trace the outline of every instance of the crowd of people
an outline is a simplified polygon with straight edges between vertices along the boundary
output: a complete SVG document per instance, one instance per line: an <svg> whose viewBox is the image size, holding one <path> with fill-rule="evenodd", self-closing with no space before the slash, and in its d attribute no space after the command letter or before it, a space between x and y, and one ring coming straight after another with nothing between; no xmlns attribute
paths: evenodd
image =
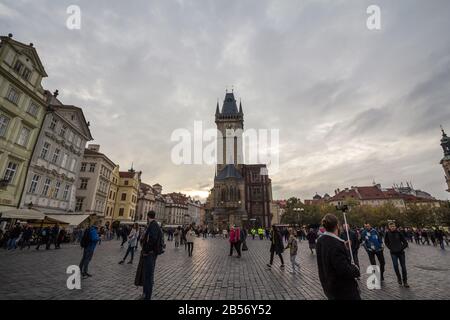
<svg viewBox="0 0 450 320"><path fill-rule="evenodd" d="M393 221L385 227L373 227L368 223L361 227L345 224L339 225L337 217L331 214L326 215L319 226L303 227L273 226L269 228L255 227L245 228L235 225L221 231L216 228L192 225L173 227L163 230L156 221L154 211L149 211L148 216L148 224L144 227L136 223L132 225L106 226L99 227L97 222L86 228L75 228L70 234L58 224L44 227L34 227L30 224L16 223L4 232L0 229L0 248L11 250L35 247L36 251L43 247L48 251L53 246L58 250L63 242L77 242L84 249L79 266L83 279L93 276L89 272L89 264L94 254L96 246L100 244L102 239L110 240L115 237L121 241L120 248L126 247L125 253L118 263L123 265L129 256L128 264L132 264L139 245L142 249L139 256L139 262L136 274L135 284L143 287L142 299L151 299L157 256L163 253L166 246L165 241L174 242L174 248L178 250L183 244L188 257L193 257L195 238L205 239L220 236L229 242L229 256L236 254L237 258L241 258L244 251L248 251L247 240L270 240L268 264L267 268L272 268L275 256L279 257L281 269L285 268L283 252L288 249L292 273L298 272L300 265L297 258L300 241L307 241L311 254L316 254L320 281L326 296L330 299L360 299L358 284L360 276L359 251L362 246L368 257L371 265L379 268L380 281L384 281L385 263L384 248L388 249L399 285L409 289L405 250L410 243L440 247L443 251L449 244L448 232L440 228L426 229L397 227Z"/></svg>

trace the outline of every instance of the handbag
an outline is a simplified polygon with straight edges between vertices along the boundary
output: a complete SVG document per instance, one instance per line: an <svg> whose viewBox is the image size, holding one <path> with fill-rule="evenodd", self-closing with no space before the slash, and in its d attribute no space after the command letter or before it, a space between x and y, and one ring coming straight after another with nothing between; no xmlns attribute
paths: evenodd
<svg viewBox="0 0 450 320"><path fill-rule="evenodd" d="M135 285L138 286L143 286L144 284L144 259L142 251L141 252L135 278Z"/></svg>

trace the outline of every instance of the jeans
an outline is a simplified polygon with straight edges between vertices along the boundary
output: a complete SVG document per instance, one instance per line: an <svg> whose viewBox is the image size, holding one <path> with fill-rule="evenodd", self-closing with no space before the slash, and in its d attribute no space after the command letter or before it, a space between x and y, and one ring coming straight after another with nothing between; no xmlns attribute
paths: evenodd
<svg viewBox="0 0 450 320"><path fill-rule="evenodd" d="M150 253L142 258L144 258L144 283L143 287L144 299L147 300L151 300L152 292L154 281L154 272L155 268L156 258L157 257L155 253Z"/></svg>
<svg viewBox="0 0 450 320"><path fill-rule="evenodd" d="M296 266L299 267L300 267L299 263L296 262L296 259L297 255L290 255L290 259L292 267L292 268L294 271Z"/></svg>
<svg viewBox="0 0 450 320"><path fill-rule="evenodd" d="M17 246L16 242L17 238L10 238L7 243L7 246L8 250L15 249L17 248Z"/></svg>
<svg viewBox="0 0 450 320"><path fill-rule="evenodd" d="M188 256L192 257L192 255L194 244L193 242L187 242Z"/></svg>
<svg viewBox="0 0 450 320"><path fill-rule="evenodd" d="M134 257L134 251L135 247L130 245L129 245L127 249L126 253L123 259L121 260L125 261L129 253L131 253L131 257L130 261L132 262Z"/></svg>
<svg viewBox="0 0 450 320"><path fill-rule="evenodd" d="M402 253L391 253L391 256L394 268L397 278L399 282L402 282L402 278L404 283L408 282L407 281L407 274L406 265L405 252L400 252ZM401 266L402 271L402 275L400 275L399 268L399 261Z"/></svg>
<svg viewBox="0 0 450 320"><path fill-rule="evenodd" d="M384 273L385 267L385 261L384 257L383 250L379 250L381 251L368 251L368 254L371 265L376 265L375 255L377 257L380 265L380 273L382 278Z"/></svg>
<svg viewBox="0 0 450 320"><path fill-rule="evenodd" d="M230 254L228 255L232 256L233 252L233 248L235 248L237 252L239 257L241 256L241 243L239 242L231 243L230 241Z"/></svg>
<svg viewBox="0 0 450 320"><path fill-rule="evenodd" d="M89 248L85 248L83 252L83 254L79 267L82 275L88 273L88 266L93 256L94 250L94 249Z"/></svg>

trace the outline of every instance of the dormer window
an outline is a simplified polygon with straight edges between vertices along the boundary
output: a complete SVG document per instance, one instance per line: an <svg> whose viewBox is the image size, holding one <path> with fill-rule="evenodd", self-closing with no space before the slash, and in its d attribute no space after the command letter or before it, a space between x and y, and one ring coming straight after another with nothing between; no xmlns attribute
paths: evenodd
<svg viewBox="0 0 450 320"><path fill-rule="evenodd" d="M22 70L25 68L22 62L18 61L16 61L16 62L13 69L14 69L14 70L17 74L21 74Z"/></svg>
<svg viewBox="0 0 450 320"><path fill-rule="evenodd" d="M24 68L24 69L21 75L23 79L27 80L28 81L30 80L31 74L31 70L27 68Z"/></svg>

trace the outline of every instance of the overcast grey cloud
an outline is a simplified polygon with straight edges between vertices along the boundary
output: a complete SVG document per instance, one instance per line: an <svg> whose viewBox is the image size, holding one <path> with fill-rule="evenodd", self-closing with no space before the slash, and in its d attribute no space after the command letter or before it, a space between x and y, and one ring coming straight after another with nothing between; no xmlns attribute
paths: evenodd
<svg viewBox="0 0 450 320"><path fill-rule="evenodd" d="M311 199L315 192L323 193L351 185L369 185L374 180L386 186L406 180L442 199L447 199L444 173L439 164L441 156L439 124L450 130L450 41L447 34L450 29L450 2L446 0L408 1L265 0L89 1L1 0L0 5L0 30L2 34L13 33L16 40L34 43L49 75L43 84L50 90L59 89L61 101L82 107L89 121L95 141L110 158L126 170L134 161L134 168L143 171L143 180L149 183L161 183L167 191L181 191L205 195L213 183L214 166L176 166L170 162L171 132L179 127L192 130L195 119L203 121L206 126L213 127L216 99L222 100L227 86L234 85L236 94L243 101L246 128L280 128L280 171L272 177L275 198L294 196ZM382 29L377 32L366 29L366 9L371 3L381 6ZM80 5L82 13L82 30L66 29L66 8L72 4Z"/></svg>

